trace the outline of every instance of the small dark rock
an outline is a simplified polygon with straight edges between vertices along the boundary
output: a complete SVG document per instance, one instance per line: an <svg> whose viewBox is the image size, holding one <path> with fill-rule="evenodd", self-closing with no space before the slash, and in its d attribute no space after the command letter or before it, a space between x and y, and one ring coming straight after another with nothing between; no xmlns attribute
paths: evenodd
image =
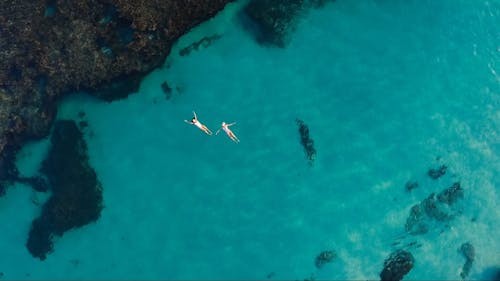
<svg viewBox="0 0 500 281"><path fill-rule="evenodd" d="M172 96L172 88L168 85L167 81L164 81L161 85L161 87L166 99L169 100Z"/></svg>
<svg viewBox="0 0 500 281"><path fill-rule="evenodd" d="M409 191L413 190L414 189L418 188L419 185L417 181L408 181L405 185L406 190Z"/></svg>
<svg viewBox="0 0 500 281"><path fill-rule="evenodd" d="M437 179L446 174L447 166L443 165L440 166L440 167L436 169L432 168L428 170L428 175L433 179Z"/></svg>
<svg viewBox="0 0 500 281"><path fill-rule="evenodd" d="M390 255L384 262L384 267L380 275L381 280L402 280L405 275L413 268L414 264L414 257L410 252L402 250L397 250Z"/></svg>
<svg viewBox="0 0 500 281"><path fill-rule="evenodd" d="M79 111L78 113L78 117L80 118L84 118L86 115L87 114L83 111Z"/></svg>
<svg viewBox="0 0 500 281"><path fill-rule="evenodd" d="M333 261L336 256L335 252L330 250L329 250L321 252L316 258L315 261L315 265L318 269L323 267L326 263L329 263Z"/></svg>

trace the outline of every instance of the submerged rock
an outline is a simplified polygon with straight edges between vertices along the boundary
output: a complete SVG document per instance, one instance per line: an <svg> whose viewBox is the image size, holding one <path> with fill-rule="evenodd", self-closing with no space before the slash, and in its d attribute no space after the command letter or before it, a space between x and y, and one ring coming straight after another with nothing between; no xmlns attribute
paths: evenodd
<svg viewBox="0 0 500 281"><path fill-rule="evenodd" d="M447 220L451 218L448 214L441 210L438 204L434 193L430 194L427 198L423 200L421 204L427 216L438 221L443 221Z"/></svg>
<svg viewBox="0 0 500 281"><path fill-rule="evenodd" d="M384 262L384 267L380 275L381 280L385 281L386 280L402 280L405 275L410 272L414 265L414 257L410 252L402 250L397 250L390 255Z"/></svg>
<svg viewBox="0 0 500 281"><path fill-rule="evenodd" d="M328 250L321 252L315 259L315 265L318 269L323 267L326 263L330 263L331 262L335 259L336 255L334 251L330 250Z"/></svg>
<svg viewBox="0 0 500 281"><path fill-rule="evenodd" d="M452 219L453 215L449 213L450 208L446 207L453 205L458 200L464 198L464 192L459 182L455 182L452 186L441 191L437 196L433 193L419 203L415 205L410 209L410 213L406 221L405 228L406 231L411 234L424 234L429 230L428 221L432 220L440 222L444 222Z"/></svg>
<svg viewBox="0 0 500 281"><path fill-rule="evenodd" d="M414 189L418 188L419 185L417 181L408 181L405 185L405 189L408 191L410 191Z"/></svg>
<svg viewBox="0 0 500 281"><path fill-rule="evenodd" d="M448 205L452 205L453 204L464 197L464 192L459 182L454 182L453 185L439 193L437 197L439 201Z"/></svg>
<svg viewBox="0 0 500 281"><path fill-rule="evenodd" d="M446 174L447 166L445 165L441 165L440 167L436 169L432 168L428 170L428 175L433 179L437 179Z"/></svg>
<svg viewBox="0 0 500 281"><path fill-rule="evenodd" d="M87 147L82 134L74 121L57 121L54 130L51 140L51 146L48 156L42 163L41 172L47 176L52 194L42 208L42 214L33 221L27 243L27 248L34 257L44 260L47 254L53 250L52 236L61 236L68 230L83 226L98 219L102 208L102 188L95 172L88 162Z"/></svg>
<svg viewBox="0 0 500 281"><path fill-rule="evenodd" d="M475 258L475 250L472 244L468 242L462 244L460 248L460 252L462 253L466 260L462 268L462 270L460 274L460 277L464 279L468 276L474 260Z"/></svg>
<svg viewBox="0 0 500 281"><path fill-rule="evenodd" d="M296 118L296 122L299 128L299 132L301 140L301 143L303 147L306 154L306 156L310 165L312 165L316 157L316 151L314 147L314 141L310 138L308 126L301 120Z"/></svg>

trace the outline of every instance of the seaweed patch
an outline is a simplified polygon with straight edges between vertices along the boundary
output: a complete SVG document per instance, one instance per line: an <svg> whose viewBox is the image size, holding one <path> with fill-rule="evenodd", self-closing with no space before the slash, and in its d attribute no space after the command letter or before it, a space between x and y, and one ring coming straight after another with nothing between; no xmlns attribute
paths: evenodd
<svg viewBox="0 0 500 281"><path fill-rule="evenodd" d="M308 158L309 165L312 165L316 157L316 151L314 147L314 141L310 138L308 126L301 120L297 118L296 121L298 127L302 145L306 154L307 160Z"/></svg>

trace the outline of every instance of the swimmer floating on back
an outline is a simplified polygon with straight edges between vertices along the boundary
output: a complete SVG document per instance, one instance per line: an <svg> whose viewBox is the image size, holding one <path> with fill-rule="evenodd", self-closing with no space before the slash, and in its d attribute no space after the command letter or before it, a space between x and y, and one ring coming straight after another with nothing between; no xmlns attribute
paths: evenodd
<svg viewBox="0 0 500 281"><path fill-rule="evenodd" d="M194 117L189 121L188 120L184 120L186 123L194 125L206 133L206 134L211 135L212 135L212 133L205 125L200 122L199 121L195 112L194 110L193 113Z"/></svg>
<svg viewBox="0 0 500 281"><path fill-rule="evenodd" d="M226 133L234 142L238 143L240 142L239 140L231 130L229 127L237 123L235 122L228 124L224 122L223 121L221 127L218 131L217 129L216 136L220 131L221 129L225 131Z"/></svg>

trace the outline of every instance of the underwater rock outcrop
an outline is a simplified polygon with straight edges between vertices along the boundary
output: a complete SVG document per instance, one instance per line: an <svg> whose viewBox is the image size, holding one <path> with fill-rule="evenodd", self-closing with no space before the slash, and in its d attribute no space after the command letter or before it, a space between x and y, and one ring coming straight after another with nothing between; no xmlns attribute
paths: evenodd
<svg viewBox="0 0 500 281"><path fill-rule="evenodd" d="M200 49L200 47L206 48L212 44L214 42L220 39L222 36L218 34L213 34L215 35L209 36L203 37L203 38L195 42L194 42L187 46L183 48L179 51L179 55L181 56L185 56L189 55L192 51L195 51Z"/></svg>
<svg viewBox="0 0 500 281"><path fill-rule="evenodd" d="M301 139L301 143L303 147L306 154L306 156L310 165L312 165L315 159L316 155L316 151L314 147L314 141L310 138L308 126L301 120L296 118L296 122L299 128L299 134Z"/></svg>
<svg viewBox="0 0 500 281"><path fill-rule="evenodd" d="M423 234L428 232L429 228L428 224L429 220L432 220L441 222L451 220L454 216L448 213L445 205L451 206L464 197L463 190L459 182L455 182L449 187L445 189L436 196L436 194L432 193L421 202L413 206L410 210L410 214L406 221L405 228L408 233L413 234Z"/></svg>
<svg viewBox="0 0 500 281"><path fill-rule="evenodd" d="M392 253L391 253L389 257L384 261L384 267L380 275L381 280L384 281L389 280L393 281L398 280L402 280L406 274L410 272L414 265L414 259L413 255L409 252L404 250L398 250Z"/></svg>
<svg viewBox="0 0 500 281"><path fill-rule="evenodd" d="M29 139L47 136L56 112L56 102L63 94L79 90L87 91L100 98L109 101L125 97L136 90L142 77L163 63L174 42L191 28L213 16L232 0L139 0L135 1L123 0L47 1L43 0L0 0L0 183L8 182L8 171L11 160L7 151L17 151L22 143ZM0 192L5 189L6 184L0 184Z"/></svg>
<svg viewBox="0 0 500 281"><path fill-rule="evenodd" d="M324 250L326 251L322 251L315 259L315 264L316 268L320 269L321 268L326 264L331 262L335 259L336 255L334 251L330 250Z"/></svg>
<svg viewBox="0 0 500 281"><path fill-rule="evenodd" d="M437 179L441 177L446 174L447 166L445 165L441 165L440 167L436 168L432 168L428 170L428 175L433 179Z"/></svg>
<svg viewBox="0 0 500 281"><path fill-rule="evenodd" d="M84 226L98 219L102 209L102 187L93 168L89 165L86 145L83 135L74 121L56 121L51 141L51 146L48 156L42 163L41 171L48 179L52 194L42 208L41 215L33 221L26 246L31 254L39 259L44 260L47 254L54 250L52 239L53 235L62 236L67 230Z"/></svg>
<svg viewBox="0 0 500 281"><path fill-rule="evenodd" d="M249 28L259 44L277 46L283 48L287 46L291 39L291 34L296 30L300 17L308 8L320 8L328 2L333 2L333 0L289 0L285 1L281 0L251 0L244 9L242 16L245 20L253 22L253 27Z"/></svg>

